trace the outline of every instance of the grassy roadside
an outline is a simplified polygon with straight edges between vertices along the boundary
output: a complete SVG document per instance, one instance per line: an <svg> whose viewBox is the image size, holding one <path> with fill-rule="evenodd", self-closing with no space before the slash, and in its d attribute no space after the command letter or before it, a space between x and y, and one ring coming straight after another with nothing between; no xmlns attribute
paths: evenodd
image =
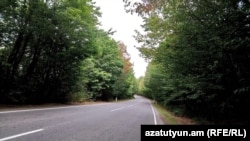
<svg viewBox="0 0 250 141"><path fill-rule="evenodd" d="M175 115L171 112L162 106L158 104L154 103L152 105L156 108L159 113L161 118L164 122L165 124L180 125L192 125L196 124L194 120L184 117L180 117Z"/></svg>

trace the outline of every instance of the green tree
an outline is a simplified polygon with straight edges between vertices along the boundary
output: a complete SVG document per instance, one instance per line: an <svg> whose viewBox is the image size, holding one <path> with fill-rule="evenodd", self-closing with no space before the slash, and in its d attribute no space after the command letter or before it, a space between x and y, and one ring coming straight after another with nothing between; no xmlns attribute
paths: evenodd
<svg viewBox="0 0 250 141"><path fill-rule="evenodd" d="M123 62L122 74L121 75L116 83L114 87L115 96L119 98L120 99L133 98L133 97L137 90L137 86L136 79L134 75L133 69L132 67L133 65L130 60L130 56L128 52L127 53L127 48L125 44L121 42L118 43L118 44L120 52L120 58L122 58Z"/></svg>
<svg viewBox="0 0 250 141"><path fill-rule="evenodd" d="M137 94L142 95L143 93L144 88L145 90L144 85L144 78L145 76L142 77L142 76L138 78L137 81L137 86L138 86L137 90Z"/></svg>
<svg viewBox="0 0 250 141"><path fill-rule="evenodd" d="M92 57L87 60L86 61L82 67L84 68L84 73L86 78L87 78L86 84L88 91L93 94L92 95L93 99L95 99L108 100L113 99L113 88L115 83L122 72L123 63L122 60L119 55L119 49L116 41L110 38L107 33L101 30L98 30L96 36L94 45L98 48L97 54L92 56Z"/></svg>
<svg viewBox="0 0 250 141"><path fill-rule="evenodd" d="M95 46L92 46L94 39L94 32L96 28L97 22L98 11L93 5L90 0L68 1L47 1L39 0L35 1L27 0L22 0L7 1L1 1L1 11L0 13L1 25L0 29L1 33L0 37L1 55L0 71L1 103L7 102L26 103L34 103L55 101L60 102L67 101L68 94L72 92L76 85L80 68L79 65L86 57L90 56L96 52Z"/></svg>
<svg viewBox="0 0 250 141"><path fill-rule="evenodd" d="M163 104L174 109L181 109L184 113L201 117L206 118L215 122L227 121L232 124L235 120L239 120L243 124L249 117L243 107L249 107L249 96L250 78L249 57L250 52L249 47L249 10L250 2L242 0L224 1L196 1L192 0L188 1L180 0L175 1L155 0L149 0L143 3L132 3L126 0L129 10L139 13L144 19L144 23L145 35L138 32L136 39L143 44L139 49L143 55L153 61L153 63L159 66L165 82L160 84L154 88L154 79L149 80L145 77L146 88L152 86L153 90L158 92L158 88L166 91L158 95L154 92L152 92L154 96L164 98Z"/></svg>

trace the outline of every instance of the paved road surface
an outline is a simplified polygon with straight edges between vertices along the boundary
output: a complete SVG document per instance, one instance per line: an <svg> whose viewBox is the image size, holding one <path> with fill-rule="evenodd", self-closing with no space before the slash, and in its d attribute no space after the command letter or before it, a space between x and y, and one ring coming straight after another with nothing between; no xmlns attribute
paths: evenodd
<svg viewBox="0 0 250 141"><path fill-rule="evenodd" d="M0 141L8 140L9 141L140 141L140 124L162 124L162 122L159 118L158 114L155 109L151 106L150 101L140 96L136 96L135 99L127 101L114 103L109 103L89 105L74 106L50 108L38 109L32 109L12 111L0 111Z"/></svg>

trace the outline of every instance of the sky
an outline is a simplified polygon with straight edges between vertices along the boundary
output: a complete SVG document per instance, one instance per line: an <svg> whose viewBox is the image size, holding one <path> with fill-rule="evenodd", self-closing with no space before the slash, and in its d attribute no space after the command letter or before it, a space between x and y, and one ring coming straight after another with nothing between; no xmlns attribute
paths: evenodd
<svg viewBox="0 0 250 141"><path fill-rule="evenodd" d="M140 57L139 52L134 46L138 46L138 42L134 39L133 35L135 35L134 29L135 30L143 31L143 30L140 25L142 25L143 21L141 17L140 17L135 14L132 15L124 10L124 4L122 0L92 0L97 3L95 5L99 7L100 7L100 11L102 15L99 20L101 24L101 28L107 31L112 27L112 31L116 31L112 37L113 38L117 41L121 41L127 46L127 50L131 57L131 63L133 64L134 74L135 72L135 77L138 78L145 75L146 67L147 67L147 63L144 59Z"/></svg>

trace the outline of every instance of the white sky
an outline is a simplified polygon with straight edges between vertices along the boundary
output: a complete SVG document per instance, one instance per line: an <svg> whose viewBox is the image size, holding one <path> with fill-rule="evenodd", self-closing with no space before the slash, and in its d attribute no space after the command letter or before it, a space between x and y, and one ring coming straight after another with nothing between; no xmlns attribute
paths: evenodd
<svg viewBox="0 0 250 141"><path fill-rule="evenodd" d="M112 37L117 41L121 41L127 46L127 50L131 57L131 61L134 65L133 67L134 69L135 77L139 78L140 76L144 76L146 70L147 64L144 59L139 56L139 51L133 46L137 46L138 44L136 40L133 37L135 34L134 30L136 29L140 31L143 31L140 25L142 24L142 19L135 14L131 15L131 14L125 12L124 8L124 4L122 0L92 0L96 2L96 6L100 7L100 10L102 14L102 16L99 20L102 24L101 28L102 28L106 31L107 31L111 28L115 31L116 31Z"/></svg>

